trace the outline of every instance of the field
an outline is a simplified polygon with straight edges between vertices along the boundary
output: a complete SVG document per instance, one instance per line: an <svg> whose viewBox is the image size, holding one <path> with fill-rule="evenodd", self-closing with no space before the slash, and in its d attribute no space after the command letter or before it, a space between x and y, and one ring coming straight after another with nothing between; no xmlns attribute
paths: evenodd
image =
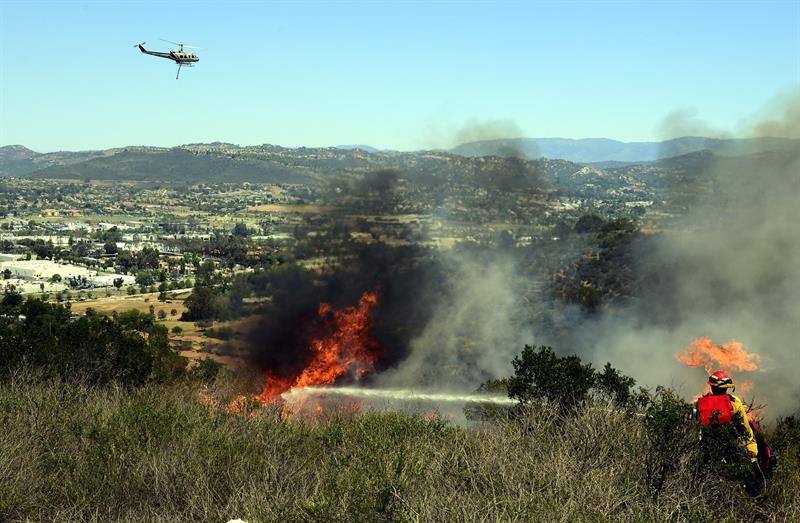
<svg viewBox="0 0 800 523"><path fill-rule="evenodd" d="M231 367L235 367L240 362L236 357L214 354L214 349L226 343L222 340L205 336L205 330L194 322L179 320L186 309L183 301L190 295L190 291L176 293L175 298L162 301L157 299L159 293L148 293L131 296L113 296L71 303L72 313L83 314L90 308L99 314L110 315L115 311L121 313L132 310L137 310L142 313L149 314L151 305L156 318L161 310L166 315L165 319L158 321L170 331L170 337L181 355L193 360L210 358ZM209 327L217 329L224 326L231 326L237 333L254 318L245 318L234 322L212 322ZM237 339L226 342L236 347ZM180 327L180 333L172 333L174 327Z"/></svg>
<svg viewBox="0 0 800 523"><path fill-rule="evenodd" d="M578 521L799 521L800 513L800 469L796 453L784 453L784 461L762 501L751 501L738 484L718 479L712 473L697 477L693 463L679 458L676 473L658 490L649 482L647 466L656 455L644 436L642 418L590 408L577 417L561 418L544 406L518 422L502 421L467 428L450 424L434 414L410 415L397 412L328 415L312 420L282 417L276 408L232 413L223 408L235 387L224 380L207 390L191 383L150 387L130 392L118 388L102 389L42 380L22 372L0 386L0 450L6 466L0 468L0 521L226 521L237 517L252 522L283 521Z"/></svg>

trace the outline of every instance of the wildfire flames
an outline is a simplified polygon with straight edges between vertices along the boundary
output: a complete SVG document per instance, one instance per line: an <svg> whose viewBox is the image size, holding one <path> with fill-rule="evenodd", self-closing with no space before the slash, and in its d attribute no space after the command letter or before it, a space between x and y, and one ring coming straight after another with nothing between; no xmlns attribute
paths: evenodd
<svg viewBox="0 0 800 523"><path fill-rule="evenodd" d="M318 310L319 316L324 325L324 335L310 340L311 357L299 373L288 377L278 375L271 370L265 371L263 390L255 399L263 404L281 402L281 394L292 389L310 386L331 385L344 376L349 375L355 380L359 380L373 369L380 355L380 347L369 335L372 313L378 302L378 295L373 292L365 292L361 297L357 306L337 310L327 303L321 303Z"/></svg>
<svg viewBox="0 0 800 523"><path fill-rule="evenodd" d="M702 337L692 341L690 345L683 353L678 355L677 359L691 367L703 367L709 375L715 368L727 371L753 371L758 370L759 355L755 353L748 353L740 342L734 340L721 344L714 344L709 337Z"/></svg>
<svg viewBox="0 0 800 523"><path fill-rule="evenodd" d="M740 342L734 340L721 344L714 344L709 337L702 337L692 341L689 347L677 356L678 360L691 367L703 367L708 375L715 369L727 371L754 371L759 370L758 364L761 358L757 353L748 352ZM744 380L738 385L738 389L743 392L750 392L752 388L752 382ZM756 408L747 413L754 420L758 413ZM694 397L697 398L710 391L710 387L706 385L704 391Z"/></svg>

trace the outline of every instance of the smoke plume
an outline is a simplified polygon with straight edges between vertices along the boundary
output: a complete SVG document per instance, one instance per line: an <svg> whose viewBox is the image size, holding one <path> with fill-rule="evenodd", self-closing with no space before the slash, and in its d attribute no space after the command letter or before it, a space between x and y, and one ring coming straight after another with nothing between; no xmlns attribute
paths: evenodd
<svg viewBox="0 0 800 523"><path fill-rule="evenodd" d="M486 380L509 375L512 358L531 337L524 327L517 274L513 259L505 254L492 253L488 258L469 251L453 250L442 255L445 278L442 292L421 333L410 342L408 356L397 366L378 377L377 384L389 387L420 387L424 389L470 391Z"/></svg>
<svg viewBox="0 0 800 523"><path fill-rule="evenodd" d="M754 383L753 392L757 400L768 403L770 416L792 413L798 409L800 361L797 356L797 326L800 322L800 236L797 232L797 207L800 202L800 151L784 150L738 157L715 157L706 170L698 175L707 178L710 188L675 228L665 233L647 261L651 269L663 271L672 286L644 294L644 300L657 306L654 313L643 314L641 309L628 310L625 314L598 320L585 326L583 343L595 347L591 352L596 362L609 360L647 385L666 384L682 387L687 393L697 392L704 377L702 370L688 372L675 358L675 353L695 338L709 336L718 343L735 339L762 357L762 370L738 376L740 382L748 379ZM800 126L797 96L786 98L781 112L754 126L752 136L765 134L789 136Z"/></svg>
<svg viewBox="0 0 800 523"><path fill-rule="evenodd" d="M700 118L696 108L687 107L674 110L667 115L660 123L657 130L660 137L665 140L682 137L729 138L730 134L720 129L715 128Z"/></svg>
<svg viewBox="0 0 800 523"><path fill-rule="evenodd" d="M794 90L778 97L769 104L766 117L754 126L753 132L754 136L771 137L800 138L800 90Z"/></svg>
<svg viewBox="0 0 800 523"><path fill-rule="evenodd" d="M513 120L507 119L497 119L481 121L473 120L468 122L455 133L454 141L453 145L457 145L481 141L518 138L523 136L522 130Z"/></svg>

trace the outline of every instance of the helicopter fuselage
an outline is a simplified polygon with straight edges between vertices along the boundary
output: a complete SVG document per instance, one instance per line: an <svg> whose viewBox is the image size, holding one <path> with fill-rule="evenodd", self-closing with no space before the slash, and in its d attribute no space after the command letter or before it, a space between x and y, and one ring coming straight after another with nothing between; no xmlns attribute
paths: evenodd
<svg viewBox="0 0 800 523"><path fill-rule="evenodd" d="M186 51L176 51L162 52L148 51L140 44L138 46L140 51L145 54L169 59L180 65L190 65L194 63L199 62L199 58L193 53Z"/></svg>

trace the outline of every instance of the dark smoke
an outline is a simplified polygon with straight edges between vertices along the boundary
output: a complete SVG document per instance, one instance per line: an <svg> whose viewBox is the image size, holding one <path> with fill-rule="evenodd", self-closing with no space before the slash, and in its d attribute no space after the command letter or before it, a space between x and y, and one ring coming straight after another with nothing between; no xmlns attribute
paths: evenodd
<svg viewBox="0 0 800 523"><path fill-rule="evenodd" d="M247 337L249 363L259 370L271 370L282 376L294 375L304 367L310 356L309 340L322 334L318 313L319 303L326 302L338 309L356 304L364 292L377 291L380 305L374 311L371 336L382 348L382 356L376 370L380 371L399 362L409 354L409 341L417 336L438 301L437 297L440 293L441 269L426 250L413 247L392 247L379 243L369 245L353 244L347 257L347 266L328 274L317 274L298 268L279 270L270 274L269 288L273 297L257 326Z"/></svg>

